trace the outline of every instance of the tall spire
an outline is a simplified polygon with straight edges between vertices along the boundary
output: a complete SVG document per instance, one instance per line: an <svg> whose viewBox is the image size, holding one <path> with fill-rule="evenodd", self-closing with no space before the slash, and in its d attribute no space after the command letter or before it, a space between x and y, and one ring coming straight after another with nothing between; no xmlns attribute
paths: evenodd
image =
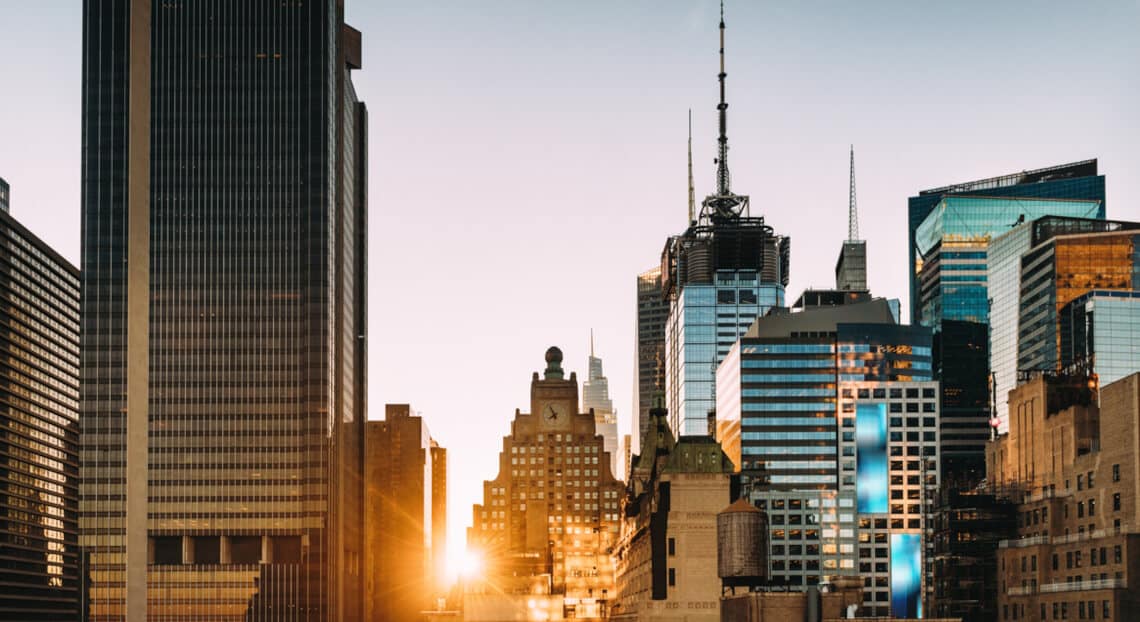
<svg viewBox="0 0 1140 622"><path fill-rule="evenodd" d="M732 221L748 214L749 197L732 193L728 165L727 111L728 105L726 100L725 39L724 0L721 0L721 17L719 25L720 35L720 46L719 50L720 68L718 75L720 100L717 106L719 131L716 162L717 167L715 192L703 201L701 216L711 219L714 223Z"/></svg>
<svg viewBox="0 0 1140 622"><path fill-rule="evenodd" d="M590 330L590 357L595 357L594 342L594 332L592 328Z"/></svg>
<svg viewBox="0 0 1140 622"><path fill-rule="evenodd" d="M856 193L856 181L855 174L853 145L851 145L850 156L849 218L849 230L848 241L858 241L859 237Z"/></svg>
<svg viewBox="0 0 1140 622"><path fill-rule="evenodd" d="M730 186L730 178L727 161L728 150L727 127L727 109L725 81L726 76L725 67L725 35L724 4L722 0L720 6L720 21L719 25L720 35L720 70L718 75L720 96L720 101L717 107L719 125L717 171L717 194L723 196L731 195Z"/></svg>
<svg viewBox="0 0 1140 622"><path fill-rule="evenodd" d="M696 220L695 203L695 194L693 176L692 153L692 137L691 108L689 109L688 130L688 220L690 225Z"/></svg>

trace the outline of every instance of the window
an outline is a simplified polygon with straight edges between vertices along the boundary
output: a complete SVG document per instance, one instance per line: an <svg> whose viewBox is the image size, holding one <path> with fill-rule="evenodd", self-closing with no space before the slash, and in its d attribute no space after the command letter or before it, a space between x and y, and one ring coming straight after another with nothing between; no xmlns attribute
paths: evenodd
<svg viewBox="0 0 1140 622"><path fill-rule="evenodd" d="M1106 600L1102 600L1102 619L1110 619L1111 616L1110 601Z"/></svg>
<svg viewBox="0 0 1140 622"><path fill-rule="evenodd" d="M1083 483L1084 479L1083 475L1077 475L1077 490L1080 491L1084 489Z"/></svg>
<svg viewBox="0 0 1140 622"><path fill-rule="evenodd" d="M1120 465L1115 463L1112 467L1112 482L1120 482Z"/></svg>
<svg viewBox="0 0 1140 622"><path fill-rule="evenodd" d="M675 556L675 538L668 538L668 556Z"/></svg>
<svg viewBox="0 0 1140 622"><path fill-rule="evenodd" d="M1095 516L1096 504L1094 499L1088 499L1088 513L1090 517Z"/></svg>
<svg viewBox="0 0 1140 622"><path fill-rule="evenodd" d="M673 588L676 584L675 568L668 568L668 585Z"/></svg>
<svg viewBox="0 0 1140 622"><path fill-rule="evenodd" d="M1114 545L1114 563L1122 563L1122 545Z"/></svg>
<svg viewBox="0 0 1140 622"><path fill-rule="evenodd" d="M1120 511L1121 507L1121 497L1120 493L1114 493L1112 499L1113 507L1113 511Z"/></svg>
<svg viewBox="0 0 1140 622"><path fill-rule="evenodd" d="M1094 486L1094 472L1088 472L1086 477L1087 481L1087 487L1091 490Z"/></svg>

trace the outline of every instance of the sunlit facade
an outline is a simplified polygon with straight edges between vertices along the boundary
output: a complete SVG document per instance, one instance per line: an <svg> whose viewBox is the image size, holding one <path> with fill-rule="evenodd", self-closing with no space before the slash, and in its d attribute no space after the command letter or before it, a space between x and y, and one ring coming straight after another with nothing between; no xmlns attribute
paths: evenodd
<svg viewBox="0 0 1140 622"><path fill-rule="evenodd" d="M531 383L530 412L516 411L499 456L499 471L494 479L483 482L483 503L473 506L473 522L468 531L467 548L484 561L478 577L468 577L464 587L464 615L467 620L537 620L567 617L591 619L606 618L610 600L615 594L614 564L608 552L618 538L620 522L620 500L624 485L609 472L609 457L592 415L580 412L576 374L564 378L561 350L551 347L546 354L547 367L541 380L536 372Z"/></svg>
<svg viewBox="0 0 1140 622"><path fill-rule="evenodd" d="M81 406L83 478L80 494L81 545L88 559L85 615L90 622L134 620L359 620L362 614L362 454L365 395L365 108L356 99L349 73L360 66L360 33L345 25L341 1L190 3L114 0L85 3L83 15L82 277L83 281Z"/></svg>
<svg viewBox="0 0 1140 622"><path fill-rule="evenodd" d="M1021 300L1019 320L1018 369L1059 371L1061 362L1060 313L1065 306L1091 290L1127 291L1140 289L1140 231L1124 230L1109 232L1055 236L1024 253L1021 264Z"/></svg>
<svg viewBox="0 0 1140 622"><path fill-rule="evenodd" d="M78 270L8 214L7 185L0 180L0 318L3 322L0 369L4 390L0 392L0 527L0 618L49 622L78 619L80 598L80 552L78 544L79 440L79 325L80 287Z"/></svg>

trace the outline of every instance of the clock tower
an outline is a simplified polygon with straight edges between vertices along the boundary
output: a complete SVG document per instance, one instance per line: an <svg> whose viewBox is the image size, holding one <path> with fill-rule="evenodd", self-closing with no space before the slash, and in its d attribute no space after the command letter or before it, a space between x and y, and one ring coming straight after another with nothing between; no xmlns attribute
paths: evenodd
<svg viewBox="0 0 1140 622"><path fill-rule="evenodd" d="M563 355L558 347L546 350L544 372L532 375L530 412L515 411L510 434L504 438L497 478L484 482L484 502L473 507L473 524L468 533L468 547L483 557L485 568L484 585L468 583L467 589L483 598L504 599L525 609L542 608L561 616L564 611L579 619L606 618L608 599L616 593L613 563L608 550L617 540L620 523L619 499L625 486L611 474L610 459L591 413L580 413L578 381L574 372L567 377L562 367Z"/></svg>

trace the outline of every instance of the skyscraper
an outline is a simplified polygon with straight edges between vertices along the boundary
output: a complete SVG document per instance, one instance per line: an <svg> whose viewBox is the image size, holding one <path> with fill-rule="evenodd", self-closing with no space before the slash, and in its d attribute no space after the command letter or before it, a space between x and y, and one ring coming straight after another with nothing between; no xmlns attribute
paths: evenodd
<svg viewBox="0 0 1140 622"><path fill-rule="evenodd" d="M708 434L708 417L715 407L715 369L734 343L758 317L774 306L783 306L789 267L790 239L776 234L763 218L750 216L750 197L732 192L728 164L727 110L724 57L725 24L722 10L720 29L720 101L718 105L719 134L715 192L704 200L699 213L683 234L669 238L662 252L662 289L670 305L666 328L666 390L670 424L677 436Z"/></svg>
<svg viewBox="0 0 1140 622"><path fill-rule="evenodd" d="M466 585L464 612L483 612L477 619L553 619L551 612L577 618L607 618L608 598L614 594L613 562L608 551L619 535L621 483L603 466L610 462L592 416L579 410L577 374L564 375L561 350L552 346L545 355L547 365L540 380L538 372L532 376L529 414L516 409L509 436L504 437L496 478L483 483L483 503L473 506L473 523L468 532L468 548L483 557L486 566L481 578ZM488 611L501 612L489 617Z"/></svg>
<svg viewBox="0 0 1140 622"><path fill-rule="evenodd" d="M633 425L631 437L635 443L639 443L649 425L649 412L653 405L654 394L659 392L664 396L665 386L665 332L669 311L669 303L663 296L661 270L659 266L637 275L637 312L635 374L637 389L635 393Z"/></svg>
<svg viewBox="0 0 1140 622"><path fill-rule="evenodd" d="M989 313L987 252L990 241L1024 220L1053 215L1104 219L1104 177L1097 175L1097 160L1091 160L922 191L909 199L908 215L911 310L912 322L934 328L934 370L941 383L941 453L943 482L969 487L983 477L983 447L990 434Z"/></svg>
<svg viewBox="0 0 1140 622"><path fill-rule="evenodd" d="M362 616L362 451L365 414L365 108L356 98L349 73L360 68L361 34L344 24L342 1L207 3L152 3L147 0L84 3L82 203L83 272L81 420L84 468L81 496L81 545L89 558L86 616L91 622L155 619L265 620L357 620Z"/></svg>
<svg viewBox="0 0 1140 622"><path fill-rule="evenodd" d="M849 230L848 237L844 242L837 263L835 271L836 277L836 289L842 291L867 291L866 241L859 239L853 145L850 154L849 211Z"/></svg>
<svg viewBox="0 0 1140 622"><path fill-rule="evenodd" d="M365 556L365 620L416 621L420 612L428 609L440 593L437 546L443 548L441 534L445 529L444 506L439 503L445 499L445 463L440 462L442 448L432 439L425 419L413 414L409 404L386 404L384 421L367 421L365 428Z"/></svg>
<svg viewBox="0 0 1140 622"><path fill-rule="evenodd" d="M0 611L5 620L49 621L78 619L80 598L80 552L78 544L79 454L79 271L8 214L8 185L0 178L0 332L0 381L5 389L0 392L0 540Z"/></svg>
<svg viewBox="0 0 1140 622"><path fill-rule="evenodd" d="M999 432L1008 432L1008 393L1018 385L1019 371L1018 358L1020 317L1022 304L1022 256L1031 249L1059 235L1116 231L1129 229L1140 230L1140 224L1107 220L1050 216L1018 224L991 241L987 253L987 271L989 306L990 366L992 374L995 408L994 418L999 422ZM1092 279L1087 279L1088 286L1092 286ZM1046 295L1053 290L1046 288Z"/></svg>
<svg viewBox="0 0 1140 622"><path fill-rule="evenodd" d="M611 473L616 479L620 474L618 468L619 453L616 414L608 392L608 381L602 371L602 360L594 355L594 342L592 331L590 353L588 360L588 377L582 386L582 408L587 412L593 411L595 417L596 431L604 438L605 450L610 454L610 467Z"/></svg>

